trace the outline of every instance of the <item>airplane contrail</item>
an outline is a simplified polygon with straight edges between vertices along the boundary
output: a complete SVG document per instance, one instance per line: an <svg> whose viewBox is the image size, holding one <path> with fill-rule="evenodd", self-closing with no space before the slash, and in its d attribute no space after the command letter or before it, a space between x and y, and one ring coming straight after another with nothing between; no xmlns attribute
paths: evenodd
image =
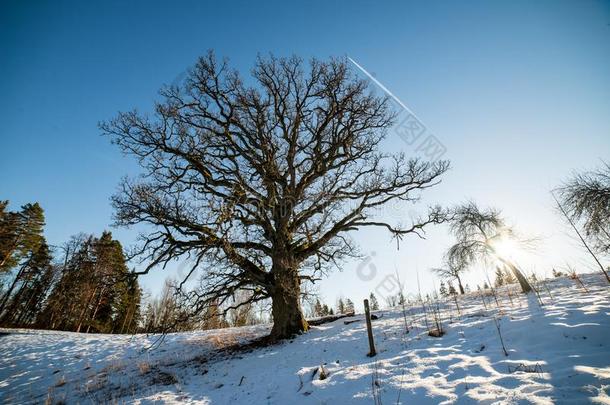
<svg viewBox="0 0 610 405"><path fill-rule="evenodd" d="M360 70L385 92L390 96L402 107L410 114L414 117L419 121L422 122L416 114L411 110L396 96L380 82L358 63L350 57L348 55L348 59Z"/></svg>

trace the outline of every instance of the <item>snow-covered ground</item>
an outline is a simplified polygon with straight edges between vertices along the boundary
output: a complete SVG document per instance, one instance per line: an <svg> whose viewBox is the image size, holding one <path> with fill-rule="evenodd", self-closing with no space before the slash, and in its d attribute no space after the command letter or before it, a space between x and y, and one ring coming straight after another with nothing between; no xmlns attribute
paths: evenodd
<svg viewBox="0 0 610 405"><path fill-rule="evenodd" d="M405 318L402 309L379 311L373 325L378 355L372 358L367 357L368 347L365 323L361 321L345 325L346 320L362 319L361 315L314 327L309 333L278 345L230 352L225 348L267 334L269 325L169 335L160 343L157 336L119 336L21 330L6 330L7 334L0 336L0 403L50 402L85 403L95 402L142 403L167 402L228 404L239 403L264 404L330 403L334 405L353 403L421 404L454 403L610 403L610 286L598 275L585 275L582 279L588 291L572 280L564 278L552 280L540 285L539 297L513 293L509 296L506 287L499 292L499 310L493 297L474 294L459 299L460 313L451 299L440 307L445 335L439 338L427 336L426 319L420 306L407 309L406 319L411 331L405 334ZM503 353L498 327L509 355ZM321 365L327 377L320 380Z"/></svg>

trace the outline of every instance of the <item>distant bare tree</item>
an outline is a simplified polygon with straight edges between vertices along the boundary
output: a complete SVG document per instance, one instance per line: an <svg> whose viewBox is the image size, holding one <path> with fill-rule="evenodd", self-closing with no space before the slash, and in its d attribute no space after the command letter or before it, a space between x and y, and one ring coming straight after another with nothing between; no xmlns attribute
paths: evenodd
<svg viewBox="0 0 610 405"><path fill-rule="evenodd" d="M387 307L389 308L393 308L397 306L398 306L399 296L400 295L389 295L385 297Z"/></svg>
<svg viewBox="0 0 610 405"><path fill-rule="evenodd" d="M134 111L119 114L115 119L101 124L101 129L126 153L136 157L145 171L140 180L125 180L113 199L117 224L127 226L144 223L152 226L153 231L143 236L139 254L148 264L144 272L180 257L195 258L191 273L198 268L204 269L206 286L193 309L204 308L207 301L219 299L220 306L238 290L250 290L249 303L272 298L273 338L284 338L308 329L301 309L300 296L302 283L315 281L330 268L356 253L348 233L366 227L382 227L398 238L410 233L422 236L424 226L444 221L444 211L433 206L426 215L405 226L397 226L371 217L380 207L395 200L417 202L421 191L436 185L448 166L447 161L433 163L407 158L401 153L382 153L379 147L395 117L388 100L371 94L366 82L355 78L344 59L305 64L298 58L258 58L248 85L224 61L219 63L211 53L201 58L190 72L184 85L164 88L152 117Z"/></svg>
<svg viewBox="0 0 610 405"><path fill-rule="evenodd" d="M476 204L470 202L455 208L450 224L451 230L458 240L448 251L446 255L447 264L454 268L463 268L470 265L479 260L493 259L502 263L510 269L519 282L523 292L529 292L533 290L526 278L513 262L499 254L493 244L502 238L514 238L515 232L506 225L499 212L494 209L481 210Z"/></svg>
<svg viewBox="0 0 610 405"><path fill-rule="evenodd" d="M461 280L461 274L467 270L467 266L462 262L458 261L454 259L452 260L447 260L443 267L432 269L441 278L450 280L454 279L457 281L460 292L461 295L466 294Z"/></svg>
<svg viewBox="0 0 610 405"><path fill-rule="evenodd" d="M222 320L214 310L214 303L210 303L202 313L196 319L188 314L187 302L183 300L181 295L177 293L175 280L167 279L159 296L149 299L143 314L143 331L147 333L161 333L180 332L193 330L197 327L205 329L209 329L213 327L224 327Z"/></svg>

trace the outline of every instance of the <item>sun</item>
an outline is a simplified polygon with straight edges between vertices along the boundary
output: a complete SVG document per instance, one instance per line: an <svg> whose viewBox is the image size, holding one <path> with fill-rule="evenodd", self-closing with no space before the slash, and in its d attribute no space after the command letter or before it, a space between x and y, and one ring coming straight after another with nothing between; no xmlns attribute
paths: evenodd
<svg viewBox="0 0 610 405"><path fill-rule="evenodd" d="M507 258L513 257L518 251L518 247L516 243L513 239L504 236L492 242L492 246L499 256Z"/></svg>

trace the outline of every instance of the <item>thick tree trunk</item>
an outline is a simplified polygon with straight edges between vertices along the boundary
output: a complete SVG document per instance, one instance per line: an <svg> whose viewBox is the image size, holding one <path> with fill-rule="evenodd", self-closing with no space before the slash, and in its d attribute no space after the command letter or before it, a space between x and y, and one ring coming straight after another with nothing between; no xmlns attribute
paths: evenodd
<svg viewBox="0 0 610 405"><path fill-rule="evenodd" d="M522 289L523 294L524 293L528 293L532 291L532 288L530 284L527 279L522 273L514 264L507 260L503 259L500 260L507 265L509 267L513 274L517 279Z"/></svg>
<svg viewBox="0 0 610 405"><path fill-rule="evenodd" d="M272 339L285 339L308 330L308 324L302 313L300 301L300 280L298 276L298 269L294 266L284 266L280 265L274 265L274 289L272 295L272 307L273 327L271 333Z"/></svg>

